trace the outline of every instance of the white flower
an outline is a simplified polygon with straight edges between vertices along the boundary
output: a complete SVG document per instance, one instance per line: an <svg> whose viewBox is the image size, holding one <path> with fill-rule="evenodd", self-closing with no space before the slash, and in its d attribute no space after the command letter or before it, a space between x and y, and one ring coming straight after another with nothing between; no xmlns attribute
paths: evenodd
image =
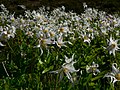
<svg viewBox="0 0 120 90"><path fill-rule="evenodd" d="M82 37L84 38L84 42L88 42L90 45L91 40L86 36Z"/></svg>
<svg viewBox="0 0 120 90"><path fill-rule="evenodd" d="M72 62L74 58L74 54L73 53L72 58L67 58L69 57L65 56L65 62L68 63Z"/></svg>
<svg viewBox="0 0 120 90"><path fill-rule="evenodd" d="M40 48L41 52L41 53L40 57L43 53L43 49L41 48L45 47L47 50L48 45L52 45L55 44L55 41L49 38L39 38L38 42L40 43L36 46L33 47L36 48Z"/></svg>
<svg viewBox="0 0 120 90"><path fill-rule="evenodd" d="M63 36L61 34L57 39L56 43L59 48L62 48L60 47L65 46L66 47L65 43L67 43L63 41Z"/></svg>
<svg viewBox="0 0 120 90"><path fill-rule="evenodd" d="M112 82L114 87L114 83L117 81L120 81L120 71L118 67L117 68L117 63L113 63L112 66L112 72L105 74L104 78L105 77L110 77L111 81L111 84Z"/></svg>
<svg viewBox="0 0 120 90"><path fill-rule="evenodd" d="M75 65L73 64L77 62L73 61L74 54L73 56L72 54L72 58L68 59L65 55L65 61L67 61L63 64L61 69L54 71L49 72L52 73L60 73L60 79L62 79L64 74L62 73L65 73L68 79L73 83L74 81L72 76L71 75L71 74L79 71L79 69L77 70L75 69L73 65Z"/></svg>
<svg viewBox="0 0 120 90"><path fill-rule="evenodd" d="M16 33L16 28L14 26L6 25L8 26L4 27L4 31L1 32L0 37L1 40L5 41L11 38L11 37L14 38Z"/></svg>
<svg viewBox="0 0 120 90"><path fill-rule="evenodd" d="M25 10L26 8L26 6L22 5L17 5L20 7Z"/></svg>
<svg viewBox="0 0 120 90"><path fill-rule="evenodd" d="M86 68L87 73L93 72L92 73L94 74L92 75L97 75L95 74L100 73L99 69L96 69L100 66L97 64L94 63L96 62L92 62L92 65L90 66L87 65Z"/></svg>
<svg viewBox="0 0 120 90"><path fill-rule="evenodd" d="M89 35L85 34L87 33L85 31L84 34L81 34L84 41L85 42L87 42L90 46L91 39L90 41Z"/></svg>
<svg viewBox="0 0 120 90"><path fill-rule="evenodd" d="M110 55L112 52L115 57L115 51L119 49L120 49L118 46L117 42L119 41L117 40L113 40L111 36L109 42L109 47L108 45L107 49L109 52Z"/></svg>
<svg viewBox="0 0 120 90"><path fill-rule="evenodd" d="M46 47L48 46L46 45L50 45L55 44L55 41L50 38L41 38L40 36L39 41L39 45L38 43L37 47L43 47L41 46Z"/></svg>

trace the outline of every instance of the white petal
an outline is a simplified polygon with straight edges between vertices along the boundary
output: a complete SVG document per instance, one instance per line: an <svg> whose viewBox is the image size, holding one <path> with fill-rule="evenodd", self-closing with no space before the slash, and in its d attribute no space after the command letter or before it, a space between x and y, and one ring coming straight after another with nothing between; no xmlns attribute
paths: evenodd
<svg viewBox="0 0 120 90"><path fill-rule="evenodd" d="M5 46L5 45L0 42L0 46Z"/></svg>
<svg viewBox="0 0 120 90"><path fill-rule="evenodd" d="M119 70L117 69L117 65L118 64L114 63L112 65L112 72L115 74L119 73Z"/></svg>
<svg viewBox="0 0 120 90"><path fill-rule="evenodd" d="M73 81L72 77L69 72L64 73L66 74L68 79L73 83Z"/></svg>

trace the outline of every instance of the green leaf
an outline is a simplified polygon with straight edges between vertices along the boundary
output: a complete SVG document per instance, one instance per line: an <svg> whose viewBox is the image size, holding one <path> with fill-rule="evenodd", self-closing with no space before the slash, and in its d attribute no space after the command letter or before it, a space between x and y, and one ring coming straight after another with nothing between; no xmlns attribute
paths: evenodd
<svg viewBox="0 0 120 90"><path fill-rule="evenodd" d="M92 74L89 74L88 78L87 76L86 78L86 82L83 83L83 86L87 86L85 85L91 80L92 76Z"/></svg>
<svg viewBox="0 0 120 90"><path fill-rule="evenodd" d="M92 77L91 81L94 81L101 78L102 77L104 76L98 76L93 78Z"/></svg>
<svg viewBox="0 0 120 90"><path fill-rule="evenodd" d="M43 70L42 73L43 74L51 70L52 68L53 70L53 66L50 66L50 67Z"/></svg>
<svg viewBox="0 0 120 90"><path fill-rule="evenodd" d="M90 85L88 86L94 86L96 84L92 82L88 84Z"/></svg>

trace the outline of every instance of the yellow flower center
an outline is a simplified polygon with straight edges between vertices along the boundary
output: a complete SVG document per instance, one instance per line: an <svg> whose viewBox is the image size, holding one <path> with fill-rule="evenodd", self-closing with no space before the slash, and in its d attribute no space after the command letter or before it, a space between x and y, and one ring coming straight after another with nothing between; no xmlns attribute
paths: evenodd
<svg viewBox="0 0 120 90"><path fill-rule="evenodd" d="M116 44L114 43L110 45L112 46L111 47L112 49L115 48Z"/></svg>
<svg viewBox="0 0 120 90"><path fill-rule="evenodd" d="M93 67L91 68L92 72L95 72L97 68L95 67Z"/></svg>
<svg viewBox="0 0 120 90"><path fill-rule="evenodd" d="M42 31L45 33L47 33L49 31L46 29Z"/></svg>
<svg viewBox="0 0 120 90"><path fill-rule="evenodd" d="M120 73L117 73L115 76L116 79L119 80L120 80Z"/></svg>
<svg viewBox="0 0 120 90"><path fill-rule="evenodd" d="M91 33L94 31L91 29L88 31Z"/></svg>
<svg viewBox="0 0 120 90"><path fill-rule="evenodd" d="M42 44L45 44L46 42L45 38L44 40L43 38L41 41Z"/></svg>
<svg viewBox="0 0 120 90"><path fill-rule="evenodd" d="M55 33L51 32L50 31L50 36L53 37L55 36Z"/></svg>
<svg viewBox="0 0 120 90"><path fill-rule="evenodd" d="M22 19L19 21L22 23L24 23L24 20Z"/></svg>
<svg viewBox="0 0 120 90"><path fill-rule="evenodd" d="M44 22L47 22L47 19L45 19Z"/></svg>
<svg viewBox="0 0 120 90"><path fill-rule="evenodd" d="M33 32L29 31L25 34L30 35L32 35L32 33Z"/></svg>
<svg viewBox="0 0 120 90"><path fill-rule="evenodd" d="M14 22L15 20L16 19L12 17L11 20L12 21Z"/></svg>
<svg viewBox="0 0 120 90"><path fill-rule="evenodd" d="M84 36L84 40L88 40L89 38L86 36Z"/></svg>
<svg viewBox="0 0 120 90"><path fill-rule="evenodd" d="M59 43L57 44L61 46L63 44L61 42L57 42Z"/></svg>
<svg viewBox="0 0 120 90"><path fill-rule="evenodd" d="M60 30L59 28L60 32L64 33L62 32L64 32L64 28L60 28Z"/></svg>
<svg viewBox="0 0 120 90"><path fill-rule="evenodd" d="M63 70L65 73L69 71L67 68L63 68Z"/></svg>

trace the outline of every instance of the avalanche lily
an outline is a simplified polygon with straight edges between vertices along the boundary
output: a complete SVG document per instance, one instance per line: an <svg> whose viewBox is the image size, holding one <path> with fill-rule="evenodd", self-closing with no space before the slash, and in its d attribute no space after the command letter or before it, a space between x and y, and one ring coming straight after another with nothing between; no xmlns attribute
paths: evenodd
<svg viewBox="0 0 120 90"><path fill-rule="evenodd" d="M86 41L90 46L91 38L90 40L89 35L85 34L87 33L85 31L83 35L82 33L81 35L83 39L85 43Z"/></svg>
<svg viewBox="0 0 120 90"><path fill-rule="evenodd" d="M114 83L118 81L120 81L120 71L118 65L117 67L117 63L113 63L112 66L112 72L105 74L104 78L105 77L110 77L111 81L111 84L112 82L114 87Z"/></svg>
<svg viewBox="0 0 120 90"><path fill-rule="evenodd" d="M57 39L56 43L59 48L62 48L60 47L65 46L66 47L65 43L67 42L65 41L63 41L63 36L61 34Z"/></svg>
<svg viewBox="0 0 120 90"><path fill-rule="evenodd" d="M63 64L61 69L54 71L49 72L52 73L57 73L58 74L59 72L60 76L60 80L62 80L64 74L65 72L65 74L69 80L70 80L73 84L74 80L71 74L79 71L79 69L77 70L75 69L73 65L75 65L73 64L77 62L73 61L74 55L71 56L73 57L69 59L69 58L65 56L65 63Z"/></svg>
<svg viewBox="0 0 120 90"><path fill-rule="evenodd" d="M92 62L92 65L90 66L87 65L86 68L87 73L91 73L92 71L93 75L97 75L95 74L100 73L99 69L96 69L100 66L97 64L94 63L96 62Z"/></svg>
<svg viewBox="0 0 120 90"><path fill-rule="evenodd" d="M107 49L109 52L110 55L112 52L115 57L115 50L116 52L119 48L120 49L118 46L118 43L117 45L118 40L113 40L111 36L109 42L109 47L108 45Z"/></svg>

